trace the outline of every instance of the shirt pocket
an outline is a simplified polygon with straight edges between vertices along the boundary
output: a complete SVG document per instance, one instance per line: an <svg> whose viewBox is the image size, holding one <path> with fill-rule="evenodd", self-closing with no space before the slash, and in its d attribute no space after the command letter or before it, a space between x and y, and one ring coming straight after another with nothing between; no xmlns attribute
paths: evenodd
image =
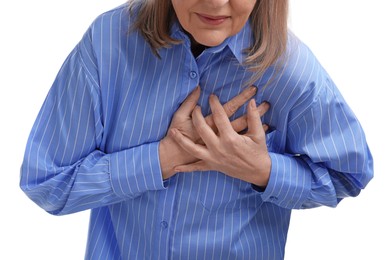
<svg viewBox="0 0 390 260"><path fill-rule="evenodd" d="M219 172L211 171L202 173L202 185L203 189L199 196L200 202L207 211L214 211L230 209L257 208L261 206L262 200L258 192L252 188L252 184L228 176Z"/></svg>

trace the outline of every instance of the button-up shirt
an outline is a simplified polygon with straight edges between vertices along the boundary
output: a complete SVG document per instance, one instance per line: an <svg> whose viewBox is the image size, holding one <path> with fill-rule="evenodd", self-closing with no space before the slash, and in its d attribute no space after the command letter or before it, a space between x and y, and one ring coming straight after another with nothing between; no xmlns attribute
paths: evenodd
<svg viewBox="0 0 390 260"><path fill-rule="evenodd" d="M135 18L129 14L128 6L123 5L99 16L90 26L83 37L64 62L35 121L28 141L21 171L21 188L38 205L51 214L60 215L90 210L91 216L85 259L283 259L291 210L323 206L334 207L345 197L358 195L372 177L372 159L360 124L335 85L307 46L290 33L286 53L255 82L258 91L255 97L257 104L266 101L272 106L262 119L270 128L267 138L267 145L272 164L269 182L265 190L215 171L180 173L163 181L159 159L159 143L166 134L175 111L196 86L201 86L200 105L204 115L210 113L208 98L213 92L223 104L240 93L253 76L253 72L245 66L245 49L251 45L252 33L249 23L237 34L225 40L221 45L206 49L196 58L191 52L190 40L176 22L171 29L171 36L183 42L159 50L159 59L138 31L128 31ZM246 113L246 106L242 106L232 118L236 118Z"/></svg>

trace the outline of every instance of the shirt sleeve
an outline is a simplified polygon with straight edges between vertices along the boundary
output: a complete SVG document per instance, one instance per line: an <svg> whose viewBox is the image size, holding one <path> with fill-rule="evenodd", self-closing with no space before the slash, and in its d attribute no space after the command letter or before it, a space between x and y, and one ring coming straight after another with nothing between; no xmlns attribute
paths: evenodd
<svg viewBox="0 0 390 260"><path fill-rule="evenodd" d="M147 191L164 189L158 154L158 142L144 144L114 153L108 154L101 148L102 139L105 131L103 120L100 90L96 81L86 69L83 60L84 56L80 55L80 44L71 53L65 61L54 82L37 117L29 137L21 169L20 187L34 202L51 214L66 214L119 202L128 199L132 199Z"/></svg>
<svg viewBox="0 0 390 260"><path fill-rule="evenodd" d="M270 153L272 168L268 185L262 194L263 200L274 203L284 208L297 209L318 207L324 205L334 207L345 197L357 196L373 176L373 160L365 138L363 130L359 122L331 80L327 79L326 84L318 93L314 100L295 122L290 124L287 132L286 153Z"/></svg>

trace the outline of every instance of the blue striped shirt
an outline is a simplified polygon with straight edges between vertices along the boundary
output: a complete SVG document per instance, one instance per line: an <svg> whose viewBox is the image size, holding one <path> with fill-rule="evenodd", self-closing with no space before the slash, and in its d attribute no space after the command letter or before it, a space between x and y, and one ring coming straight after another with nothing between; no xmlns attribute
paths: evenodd
<svg viewBox="0 0 390 260"><path fill-rule="evenodd" d="M191 53L190 40L177 24L172 25L171 36L184 42L159 50L160 60L153 54L149 46L138 32L127 33L134 18L130 16L127 5L123 5L99 16L64 62L37 117L28 140L21 170L20 187L32 200L49 213L59 216L90 209L92 211L85 259L283 259L291 210L325 206L335 207L343 198L358 195L373 176L372 158L361 126L327 73L305 45L291 34L285 58L270 68L255 82L259 89L255 97L257 102L267 101L272 105L262 121L272 127L267 136L267 144L272 163L270 179L265 191L219 172L180 173L167 180L162 180L158 150L160 140L166 135L172 116L186 97L199 85L201 89L200 105L204 114L209 113L208 96L214 92L223 104L241 92L253 73L243 65L246 55L241 51L251 45L251 29L248 23L237 35L229 38L219 46L207 49L197 59ZM238 117L246 112L245 105L232 118Z"/></svg>

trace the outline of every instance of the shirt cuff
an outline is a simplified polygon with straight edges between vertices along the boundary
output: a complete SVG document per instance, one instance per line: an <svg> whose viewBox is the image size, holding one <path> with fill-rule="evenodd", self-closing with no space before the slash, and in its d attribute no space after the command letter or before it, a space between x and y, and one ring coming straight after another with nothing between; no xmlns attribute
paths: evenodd
<svg viewBox="0 0 390 260"><path fill-rule="evenodd" d="M273 153L269 153L272 163L270 177L268 184L263 193L260 193L264 202L270 202L284 208L293 209L293 208L297 209L301 208L302 204L307 200L311 187L311 169L297 156L284 155Z"/></svg>
<svg viewBox="0 0 390 260"><path fill-rule="evenodd" d="M118 152L111 155L110 160L110 170L112 186L114 191L118 196L126 198L133 198L147 191L166 189L162 179L162 174L160 166L158 148L160 142L153 142Z"/></svg>

